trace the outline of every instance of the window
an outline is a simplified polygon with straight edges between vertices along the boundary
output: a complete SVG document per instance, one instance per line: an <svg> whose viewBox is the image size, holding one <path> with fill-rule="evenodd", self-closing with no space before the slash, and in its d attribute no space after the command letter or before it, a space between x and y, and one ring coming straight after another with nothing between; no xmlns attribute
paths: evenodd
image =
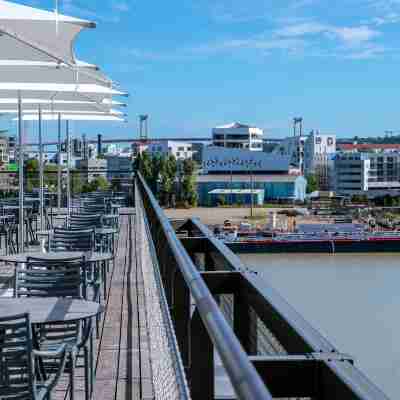
<svg viewBox="0 0 400 400"><path fill-rule="evenodd" d="M183 147L178 147L178 151L183 151L186 149Z"/></svg>

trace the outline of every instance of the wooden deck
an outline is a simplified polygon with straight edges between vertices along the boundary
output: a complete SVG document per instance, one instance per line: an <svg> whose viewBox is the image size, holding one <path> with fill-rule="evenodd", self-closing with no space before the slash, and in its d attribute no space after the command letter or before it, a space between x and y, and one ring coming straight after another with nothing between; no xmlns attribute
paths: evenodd
<svg viewBox="0 0 400 400"><path fill-rule="evenodd" d="M147 320L144 303L143 283L142 270L136 261L134 224L135 215L121 215L121 229L118 241L116 258L114 264L111 263L108 275L108 295L104 302L105 312L101 321L99 338L95 339L95 364L96 374L92 399L97 400L103 399L110 400L154 399L149 350L149 343L147 327ZM84 388L83 369L79 367L76 371L76 381L75 400L84 400ZM66 375L57 387L52 397L54 399L69 399L68 379ZM5 286L10 272L8 267L2 266L3 274L3 284L2 295L7 295Z"/></svg>

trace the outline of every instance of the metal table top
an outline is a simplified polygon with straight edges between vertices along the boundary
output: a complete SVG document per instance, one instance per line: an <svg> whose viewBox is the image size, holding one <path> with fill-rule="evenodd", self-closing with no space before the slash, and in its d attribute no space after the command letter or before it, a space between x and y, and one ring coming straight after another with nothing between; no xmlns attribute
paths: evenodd
<svg viewBox="0 0 400 400"><path fill-rule="evenodd" d="M22 298L16 299L0 299L0 317L4 317L26 313L30 314L31 323L39 324L44 323L50 323L74 321L86 319L93 317L103 312L104 308L101 304L94 302L77 299L53 298Z"/></svg>
<svg viewBox="0 0 400 400"><path fill-rule="evenodd" d="M118 232L118 229L114 228L95 228L95 233L101 235L105 235L114 234ZM39 230L41 231L36 231L36 234L39 236L51 236L49 235L53 234L54 230Z"/></svg>
<svg viewBox="0 0 400 400"><path fill-rule="evenodd" d="M97 252L93 252L65 251L58 252L50 252L46 253L42 252L27 252L10 255L4 256L6 255L0 255L0 261L17 264L26 263L28 257L40 258L51 261L62 260L67 260L73 258L86 256L86 261L93 263L98 262L108 261L112 259L113 255L108 252L103 253Z"/></svg>

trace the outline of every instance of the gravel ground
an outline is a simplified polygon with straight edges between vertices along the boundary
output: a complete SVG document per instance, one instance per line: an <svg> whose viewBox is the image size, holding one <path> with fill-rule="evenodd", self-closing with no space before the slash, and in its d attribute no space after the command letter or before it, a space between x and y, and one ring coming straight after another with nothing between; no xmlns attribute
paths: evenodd
<svg viewBox="0 0 400 400"><path fill-rule="evenodd" d="M218 207L212 208L208 207L206 208L178 209L166 209L165 211L168 217L172 219L185 219L194 217L198 217L205 225L212 225L221 224L228 219L235 223L248 220L250 213L250 208L230 208ZM258 223L266 223L268 214L282 210L285 208L253 208L253 214Z"/></svg>

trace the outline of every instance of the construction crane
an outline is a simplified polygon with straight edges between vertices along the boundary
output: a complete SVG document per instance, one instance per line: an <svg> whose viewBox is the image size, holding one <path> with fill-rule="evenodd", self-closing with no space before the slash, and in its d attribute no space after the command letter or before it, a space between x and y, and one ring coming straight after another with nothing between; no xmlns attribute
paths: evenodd
<svg viewBox="0 0 400 400"><path fill-rule="evenodd" d="M297 118L293 118L293 130L294 136L297 136L297 131L299 134L298 136L302 136L303 128L303 118L301 117L295 117ZM296 128L299 127L299 129Z"/></svg>
<svg viewBox="0 0 400 400"><path fill-rule="evenodd" d="M139 115L139 140L144 143L147 143L148 139L148 121L149 117L146 113L145 115Z"/></svg>

